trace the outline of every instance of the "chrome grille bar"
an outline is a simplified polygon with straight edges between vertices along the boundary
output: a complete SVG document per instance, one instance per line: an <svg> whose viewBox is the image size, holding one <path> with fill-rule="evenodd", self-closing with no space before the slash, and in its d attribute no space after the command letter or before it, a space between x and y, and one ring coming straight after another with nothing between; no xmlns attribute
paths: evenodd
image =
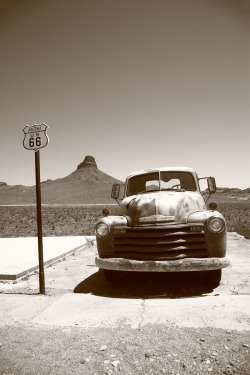
<svg viewBox="0 0 250 375"><path fill-rule="evenodd" d="M121 256L126 253L127 255L131 253L144 254L154 254L159 253L168 256L176 256L181 253L187 256L195 257L206 256L206 248L204 231L202 230L196 232L190 229L194 227L194 225L184 224L182 225L156 226L132 227L116 227L114 231L113 248L114 253Z"/></svg>

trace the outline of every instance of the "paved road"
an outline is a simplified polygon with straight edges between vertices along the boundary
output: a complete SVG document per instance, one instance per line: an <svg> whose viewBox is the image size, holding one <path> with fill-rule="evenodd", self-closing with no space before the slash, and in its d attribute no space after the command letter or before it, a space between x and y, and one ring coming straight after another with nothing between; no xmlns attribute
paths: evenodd
<svg viewBox="0 0 250 375"><path fill-rule="evenodd" d="M37 273L16 284L0 284L0 325L9 324L35 324L53 326L60 326L105 327L123 324L133 327L139 327L148 323L155 323L176 324L180 326L195 327L211 326L221 328L243 330L250 330L250 284L249 280L250 258L250 241L234 233L230 233L228 237L228 255L231 261L230 267L223 270L223 276L221 284L215 289L204 283L200 274L173 274L127 273L122 281L116 284L109 284L106 280L103 273L96 268L94 261L96 250L95 246L71 256L45 269L46 296L39 295L39 282Z"/></svg>

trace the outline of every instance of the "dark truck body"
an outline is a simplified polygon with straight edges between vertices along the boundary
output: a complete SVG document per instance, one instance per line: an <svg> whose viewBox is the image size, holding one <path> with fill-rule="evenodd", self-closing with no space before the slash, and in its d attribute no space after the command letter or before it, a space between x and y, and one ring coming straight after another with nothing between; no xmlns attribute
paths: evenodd
<svg viewBox="0 0 250 375"><path fill-rule="evenodd" d="M185 271L206 271L207 279L212 282L218 284L221 278L221 269L229 265L229 260L226 256L226 223L224 217L215 209L216 205L211 203L208 209L200 189L199 180L194 170L190 168L157 168L153 170L138 171L130 174L126 180L124 197L119 201L121 192L120 185L113 185L112 196L120 203L120 216L111 216L104 210L105 215L96 223L96 235L98 254L96 258L96 264L99 268L103 268L108 281L115 281L119 279L122 271L178 272ZM208 176L208 189L211 195L216 189L215 180Z"/></svg>

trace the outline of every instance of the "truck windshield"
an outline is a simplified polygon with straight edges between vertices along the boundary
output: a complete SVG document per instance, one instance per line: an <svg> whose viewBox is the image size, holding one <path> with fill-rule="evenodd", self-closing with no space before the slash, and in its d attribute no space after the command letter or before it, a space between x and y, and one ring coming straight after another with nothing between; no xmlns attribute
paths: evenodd
<svg viewBox="0 0 250 375"><path fill-rule="evenodd" d="M167 190L179 190L196 191L196 186L194 178L192 174L187 172L176 172L156 172L139 175L131 177L128 181L127 186L127 196L134 195L140 193L144 193L152 191Z"/></svg>

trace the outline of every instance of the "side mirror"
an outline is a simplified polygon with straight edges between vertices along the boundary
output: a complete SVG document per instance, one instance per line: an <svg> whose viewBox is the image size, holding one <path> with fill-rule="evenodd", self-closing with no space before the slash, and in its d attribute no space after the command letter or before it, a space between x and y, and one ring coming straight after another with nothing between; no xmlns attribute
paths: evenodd
<svg viewBox="0 0 250 375"><path fill-rule="evenodd" d="M123 184L114 184L112 188L111 197L117 201L119 203L118 201L123 199L125 194L125 185Z"/></svg>
<svg viewBox="0 0 250 375"><path fill-rule="evenodd" d="M216 189L216 185L215 178L213 177L208 177L207 181L208 185L208 189L210 194L214 194L215 193L217 188Z"/></svg>

